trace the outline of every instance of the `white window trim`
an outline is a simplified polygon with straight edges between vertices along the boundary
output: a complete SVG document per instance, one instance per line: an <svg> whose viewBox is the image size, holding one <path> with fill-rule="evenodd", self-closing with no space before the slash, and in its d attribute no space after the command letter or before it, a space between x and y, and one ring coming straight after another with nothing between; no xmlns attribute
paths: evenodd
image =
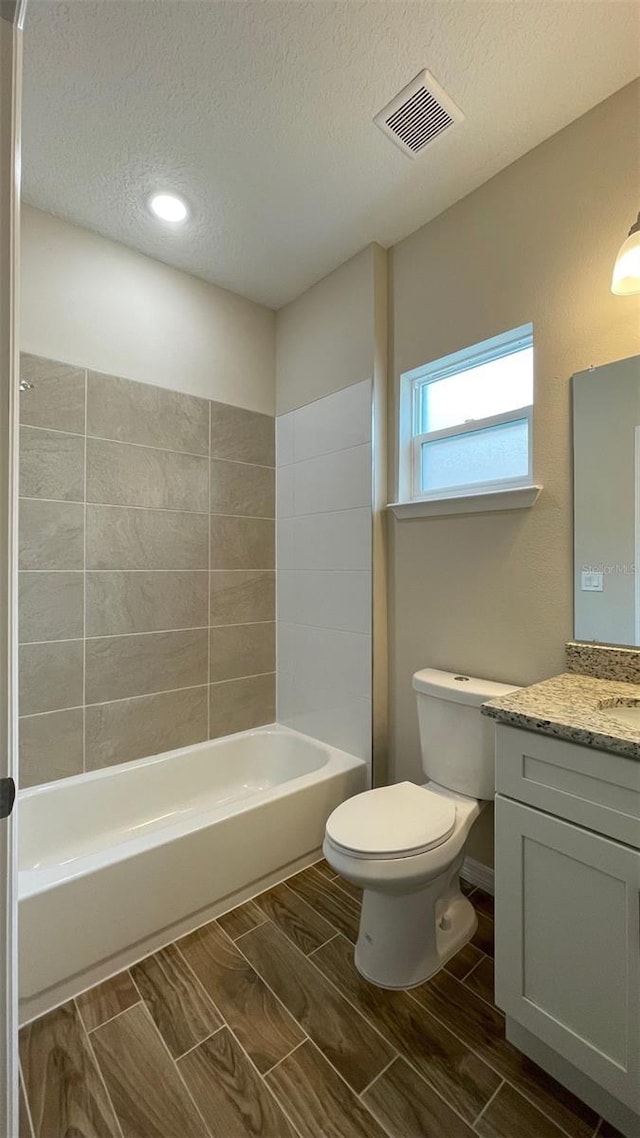
<svg viewBox="0 0 640 1138"><path fill-rule="evenodd" d="M401 376L400 409L398 502L390 504L397 517L513 508L532 505L542 488L533 484L533 404L495 415L420 435L413 434L418 394L424 384L437 381L465 369L509 355L531 345L531 325L525 325L487 341L474 353L468 349L452 354L438 364L423 365ZM485 483L468 483L453 485L425 495L420 492L421 445L426 441L470 433L507 422L521 421L526 418L528 422L528 470L525 476L515 479L504 478ZM449 500L452 504L451 512L441 507ZM496 503L501 494L506 495L503 506ZM427 508L432 502L434 509Z"/></svg>

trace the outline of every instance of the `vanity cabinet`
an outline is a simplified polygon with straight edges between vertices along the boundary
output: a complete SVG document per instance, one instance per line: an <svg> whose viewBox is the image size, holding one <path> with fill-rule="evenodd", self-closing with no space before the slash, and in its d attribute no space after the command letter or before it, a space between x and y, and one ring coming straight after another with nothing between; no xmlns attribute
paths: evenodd
<svg viewBox="0 0 640 1138"><path fill-rule="evenodd" d="M508 1017L607 1096L640 1115L640 761L505 726L497 726L496 873L496 1001Z"/></svg>

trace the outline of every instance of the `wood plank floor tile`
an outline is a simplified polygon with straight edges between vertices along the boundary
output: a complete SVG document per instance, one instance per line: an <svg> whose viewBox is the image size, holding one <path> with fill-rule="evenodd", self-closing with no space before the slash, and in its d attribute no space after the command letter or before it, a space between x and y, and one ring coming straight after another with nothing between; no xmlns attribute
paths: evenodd
<svg viewBox="0 0 640 1138"><path fill-rule="evenodd" d="M178 1068L207 1124L212 1138L233 1138L237 1135L258 1138L296 1138L295 1133L279 1106L228 1029L224 1026L220 1031L178 1061Z"/></svg>
<svg viewBox="0 0 640 1138"><path fill-rule="evenodd" d="M565 1138L562 1130L551 1121L506 1082L476 1123L476 1131L484 1138Z"/></svg>
<svg viewBox="0 0 640 1138"><path fill-rule="evenodd" d="M345 938L338 937L314 953L313 961L339 989L385 1036L409 1061L436 1091L471 1123L500 1085L500 1077L455 1036L430 1015L405 992L384 990L368 983L358 974L353 962L353 948Z"/></svg>
<svg viewBox="0 0 640 1138"><path fill-rule="evenodd" d="M378 1120L391 1138L473 1138L474 1132L447 1104L403 1059L399 1058L386 1070L362 1096L362 1100Z"/></svg>
<svg viewBox="0 0 640 1138"><path fill-rule="evenodd" d="M307 1041L266 1076L266 1080L296 1126L301 1138L385 1138L385 1133L359 1099L353 1094L311 1042Z"/></svg>
<svg viewBox="0 0 640 1138"><path fill-rule="evenodd" d="M355 944L358 934L361 905L321 874L312 866L291 878L287 882L288 886L339 931Z"/></svg>
<svg viewBox="0 0 640 1138"><path fill-rule="evenodd" d="M33 1138L31 1126L23 1087L22 1080L20 1080L19 1093L19 1138Z"/></svg>
<svg viewBox="0 0 640 1138"><path fill-rule="evenodd" d="M319 971L291 943L271 922L257 928L243 938L242 949L256 969L314 1042L353 1089L358 1093L379 1074L394 1056L394 1050L338 993Z"/></svg>
<svg viewBox="0 0 640 1138"><path fill-rule="evenodd" d="M463 946L461 950L447 962L444 966L446 970L459 979L461 979L484 958L483 954L472 943L468 943Z"/></svg>
<svg viewBox="0 0 640 1138"><path fill-rule="evenodd" d="M208 996L191 971L174 943L147 958L131 968L131 973L153 1019L173 1058L177 1058L196 1044L201 1042L222 1026L222 1020Z"/></svg>
<svg viewBox="0 0 640 1138"><path fill-rule="evenodd" d="M206 1129L174 1064L168 1054L145 1006L138 1004L100 1027L92 1035L93 1047L125 1138L207 1138Z"/></svg>
<svg viewBox="0 0 640 1138"><path fill-rule="evenodd" d="M465 986L443 970L425 984L413 989L410 995L480 1054L499 1072L574 1138L591 1138L598 1115L505 1040L503 1015Z"/></svg>
<svg viewBox="0 0 640 1138"><path fill-rule="evenodd" d="M489 1003L495 1005L494 978L494 960L488 956L483 956L478 964L464 979L464 984L478 995Z"/></svg>
<svg viewBox="0 0 640 1138"><path fill-rule="evenodd" d="M20 1055L26 1093L31 1111L35 1138L115 1138L119 1138L118 1126L75 1005L72 1001L26 1026L20 1033Z"/></svg>
<svg viewBox="0 0 640 1138"><path fill-rule="evenodd" d="M307 955L336 934L337 930L322 917L285 884L281 884L261 895L256 901L265 916L273 921L281 930L301 951Z"/></svg>
<svg viewBox="0 0 640 1138"><path fill-rule="evenodd" d="M265 917L253 899L218 917L218 923L229 937L234 940L264 921Z"/></svg>
<svg viewBox="0 0 640 1138"><path fill-rule="evenodd" d="M109 1019L132 1006L140 1000L140 995L135 986L128 971L125 971L97 985L76 997L76 1004L85 1027L88 1032L93 1030Z"/></svg>
<svg viewBox="0 0 640 1138"><path fill-rule="evenodd" d="M259 1070L263 1072L280 1060L304 1038L304 1033L221 929L214 922L178 941L180 950L197 977Z"/></svg>
<svg viewBox="0 0 640 1138"><path fill-rule="evenodd" d="M494 924L492 920L487 917L481 912L477 910L478 927L471 940L471 943L488 956L494 956Z"/></svg>
<svg viewBox="0 0 640 1138"><path fill-rule="evenodd" d="M471 899L474 907L478 912L483 914L490 919L494 920L494 897L483 889L477 887L473 892Z"/></svg>

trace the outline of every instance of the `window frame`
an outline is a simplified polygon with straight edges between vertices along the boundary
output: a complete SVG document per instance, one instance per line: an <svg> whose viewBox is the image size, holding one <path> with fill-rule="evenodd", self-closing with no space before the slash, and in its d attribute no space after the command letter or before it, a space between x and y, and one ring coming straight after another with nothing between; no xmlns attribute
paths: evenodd
<svg viewBox="0 0 640 1138"><path fill-rule="evenodd" d="M419 404L421 393L426 385L533 347L533 324L527 324L403 374L401 382L399 469L399 501L409 503L429 502L468 495L478 495L527 487L533 483L533 412L535 400L535 374L532 403L504 412L469 421L439 430L417 434L414 430L419 418ZM527 473L517 478L505 477L483 482L462 482L425 493L421 490L421 448L424 443L444 438L471 434L496 425L527 420L528 440Z"/></svg>

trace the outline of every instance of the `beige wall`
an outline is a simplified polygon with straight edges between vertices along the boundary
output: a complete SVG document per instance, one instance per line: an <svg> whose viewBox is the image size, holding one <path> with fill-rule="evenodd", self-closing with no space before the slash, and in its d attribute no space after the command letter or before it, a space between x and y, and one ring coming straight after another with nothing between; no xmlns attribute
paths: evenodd
<svg viewBox="0 0 640 1138"><path fill-rule="evenodd" d="M21 346L24 351L75 365L224 402L271 415L275 408L275 314L269 309L154 260L124 246L26 205L23 209Z"/></svg>
<svg viewBox="0 0 640 1138"><path fill-rule="evenodd" d="M376 351L376 281L385 268L386 256L378 245L370 245L278 312L276 342L277 374L276 414L282 414L373 376Z"/></svg>
<svg viewBox="0 0 640 1138"><path fill-rule="evenodd" d="M391 522L390 579L392 774L396 779L421 777L417 719L410 680L413 671L427 665L525 684L564 669L563 644L572 634L572 542L570 376L577 371L638 352L640 298L615 298L608 289L615 254L637 212L640 181L640 83L636 81L534 150L394 248L391 255L391 372L395 389L389 439L396 440L395 411L399 378L403 372L531 320L534 325L536 387L534 430L535 478L545 489L533 510ZM491 818L487 812L471 841L470 854L488 863L492 857Z"/></svg>

